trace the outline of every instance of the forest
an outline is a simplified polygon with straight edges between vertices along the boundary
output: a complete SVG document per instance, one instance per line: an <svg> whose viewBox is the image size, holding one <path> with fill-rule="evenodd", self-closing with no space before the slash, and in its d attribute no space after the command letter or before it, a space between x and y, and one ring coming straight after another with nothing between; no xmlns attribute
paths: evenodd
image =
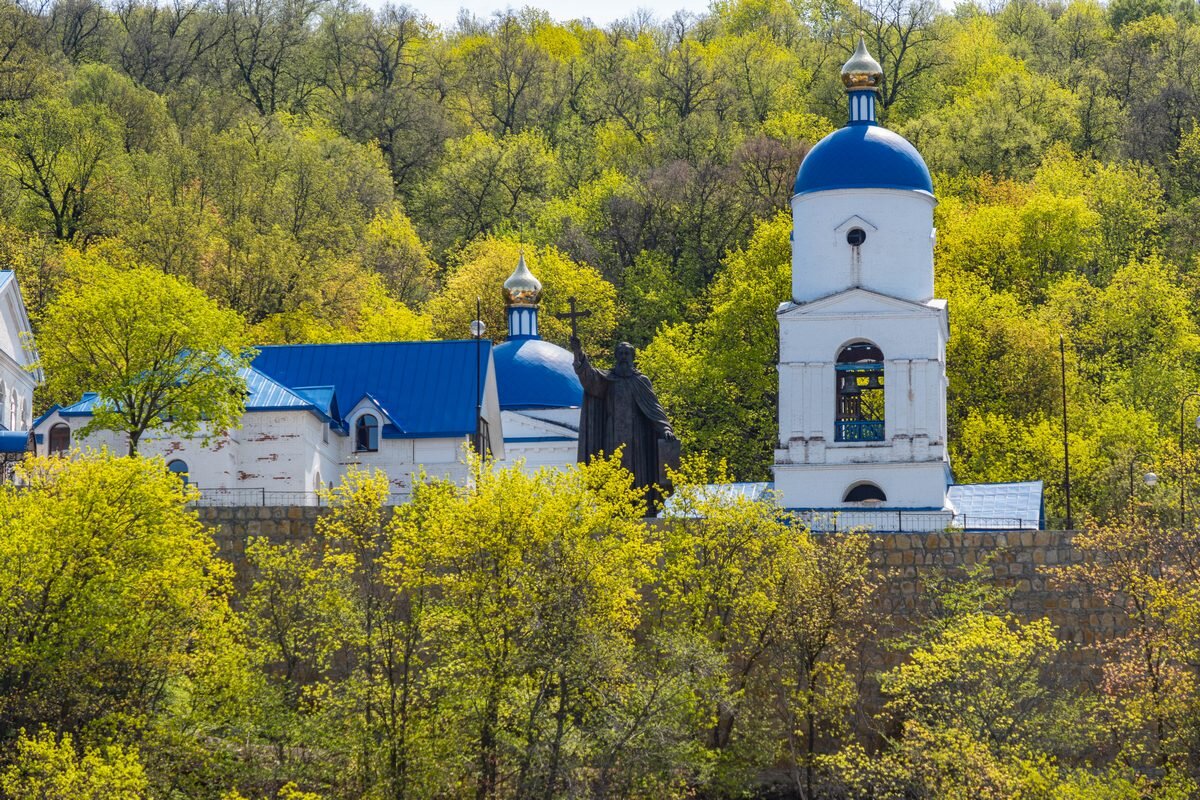
<svg viewBox="0 0 1200 800"><path fill-rule="evenodd" d="M330 507L307 532L248 522L249 535L215 541L189 504L196 494L158 460L97 453L70 460L42 455L19 466L25 489L0 484L0 794L6 800L251 800L685 798L723 800L1184 800L1200 795L1200 600L1196 534L1160 526L1147 507L1114 525L1089 525L1072 544L1088 555L1022 573L1058 587L1085 586L1091 615L1122 616L1127 624L1086 644L1037 613L1017 616L987 557L966 569L921 568L921 603L897 608L868 533L811 534L770 501L714 495L702 487L729 477L720 461L688 458L662 521L644 520L643 497L617 458L535 473L475 461L470 485L435 480L416 484L411 502L391 509L386 474L354 470L325 497ZM1090 680L1069 667L1086 655Z"/></svg>
<svg viewBox="0 0 1200 800"><path fill-rule="evenodd" d="M500 286L522 252L545 286L542 335L564 345L567 296L592 311L579 332L590 351L630 340L685 445L675 509L664 526L643 521L627 476L608 461L537 476L480 463L471 486L419 483L408 506L385 510L387 476L357 472L332 490L314 541L250 540L238 575L194 514L192 493L157 460L95 455L74 460L31 458L18 468L24 488L0 487L0 798L298 800L369 798L728 798L1132 800L1200 795L1200 565L1195 531L1172 528L1200 477L1200 313L1200 5L1164 0L962 2L949 8L928 0L729 0L701 15L637 16L606 26L554 20L533 7L438 28L412 8L311 0L0 0L0 269L16 270L46 366L123 313L154 317L158 332L201 331L213 351L273 343L465 338L479 297L490 332L504 331ZM986 568L926 576L921 614L899 620L879 607L882 580L862 533L813 537L768 503L716 502L696 485L768 478L776 429L777 304L790 292L790 187L805 152L847 117L838 71L861 34L884 69L879 116L920 148L936 179L936 292L950 302L950 451L959 482L1044 479L1051 525L1064 519L1062 419L1067 421L1077 545L1096 559L1044 568L1045 580L1086 585L1129 629L1095 645L1096 681L1063 686L1057 664L1079 648L1045 619L1017 619ZM95 387L98 376L48 368L40 409ZM237 419L225 402L171 410L181 425ZM1131 479L1143 469L1161 476L1153 488ZM134 435L162 416L124 423Z"/></svg>
<svg viewBox="0 0 1200 800"><path fill-rule="evenodd" d="M950 11L920 0L718 2L704 16L634 17L605 27L553 20L533 8L438 29L413 9L299 0L177 0L173 3L9 0L0 11L0 268L16 269L40 339L51 347L54 300L96 270L149 269L184 281L242 319L234 341L252 343L464 337L479 296L492 333L504 331L499 286L522 246L546 287L546 310L557 313L572 293L595 312L580 334L598 352L620 337L639 346L639 366L653 379L688 452L720 454L739 480L768 479L776 428L776 305L789 294L788 198L793 176L809 145L846 120L838 70L861 32L884 68L880 120L917 144L934 173L937 196L937 292L951 303L949 439L959 482L1044 479L1050 519L1064 517L1059 338L1065 345L1074 512L1101 517L1131 502L1126 476L1134 460L1163 478L1144 498L1170 514L1195 478L1199 444L1186 394L1200 384L1197 329L1200 81L1192 65L1200 46L1200 10L1164 1L960 3ZM41 394L39 404L74 400L87 387L59 381ZM545 313L544 335L565 345L566 328Z"/></svg>

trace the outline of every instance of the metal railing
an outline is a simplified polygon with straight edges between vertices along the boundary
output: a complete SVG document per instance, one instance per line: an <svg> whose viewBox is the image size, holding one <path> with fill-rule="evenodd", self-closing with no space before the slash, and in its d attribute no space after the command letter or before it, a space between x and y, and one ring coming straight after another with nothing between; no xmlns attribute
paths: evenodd
<svg viewBox="0 0 1200 800"><path fill-rule="evenodd" d="M948 530L975 531L1039 530L1039 520L1010 517L988 517L956 514L949 511L861 510L850 509L800 512L796 515L814 532L835 532L862 529L883 533L924 533Z"/></svg>
<svg viewBox="0 0 1200 800"><path fill-rule="evenodd" d="M883 441L885 437L885 423L881 420L840 420L835 422L835 441L842 442L877 441Z"/></svg>
<svg viewBox="0 0 1200 800"><path fill-rule="evenodd" d="M290 507L294 506L309 507L328 506L327 500L322 494L315 492L293 491L279 491L262 488L211 488L195 487L200 493L200 497L192 504L199 507L264 507L269 506ZM387 505L400 505L409 501L410 495L406 493L394 493L389 496Z"/></svg>

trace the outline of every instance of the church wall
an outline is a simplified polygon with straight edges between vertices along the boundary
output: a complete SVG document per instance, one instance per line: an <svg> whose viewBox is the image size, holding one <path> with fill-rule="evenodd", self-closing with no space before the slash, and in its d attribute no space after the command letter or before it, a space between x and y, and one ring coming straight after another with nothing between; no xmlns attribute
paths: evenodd
<svg viewBox="0 0 1200 800"><path fill-rule="evenodd" d="M933 297L934 199L918 192L881 189L842 189L799 195L792 197L793 221L793 301L800 303L824 297L858 286L895 297L921 302ZM855 249L846 242L846 233L852 227L861 227L867 235L864 243Z"/></svg>
<svg viewBox="0 0 1200 800"><path fill-rule="evenodd" d="M775 487L785 507L799 510L824 509L843 506L873 508L869 505L841 502L847 491L857 483L870 482L882 489L888 499L884 507L891 509L941 509L945 506L946 464L941 460L909 463L898 462L888 463L813 464L791 465L777 463L774 468ZM888 453L892 449L885 446L878 449ZM927 524L940 524L931 518Z"/></svg>
<svg viewBox="0 0 1200 800"><path fill-rule="evenodd" d="M24 326L25 317L14 282L11 278L0 293L0 424L11 430L28 430L32 425L33 395L36 379L24 368L31 363L31 358L25 351L21 336L22 332L27 330Z"/></svg>
<svg viewBox="0 0 1200 800"><path fill-rule="evenodd" d="M1097 678L1099 660L1093 646L1124 631L1124 618L1081 587L1061 584L1054 579L1053 570L1060 565L1080 563L1091 556L1073 545L1073 531L1021 531L985 533L873 534L869 556L883 587L875 598L877 633L865 656L865 668L869 673L894 663L898 655L881 646L882 640L902 632L929 601L922 582L936 570L955 572L986 561L991 580L1012 590L1009 610L1025 621L1048 617L1065 645L1055 671L1067 686L1088 684ZM251 577L244 557L247 540L260 535L275 543L302 543L314 537L316 521L327 509L311 507L209 507L196 510L202 522L211 530L220 555L235 566L237 591L245 592Z"/></svg>

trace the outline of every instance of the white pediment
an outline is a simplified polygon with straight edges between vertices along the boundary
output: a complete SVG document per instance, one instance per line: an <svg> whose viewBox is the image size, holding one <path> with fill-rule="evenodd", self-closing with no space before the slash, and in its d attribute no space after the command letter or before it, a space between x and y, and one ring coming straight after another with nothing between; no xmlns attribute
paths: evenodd
<svg viewBox="0 0 1200 800"><path fill-rule="evenodd" d="M843 234L853 228L862 228L870 232L878 231L878 227L873 224L869 221L857 215L853 215L837 226L834 230L834 234Z"/></svg>
<svg viewBox="0 0 1200 800"><path fill-rule="evenodd" d="M798 316L817 315L838 317L852 315L905 315L922 314L935 315L940 314L945 307L945 301L938 299L932 299L924 304L884 295L861 288L854 288L802 304L788 303L782 304L777 312L779 316Z"/></svg>
<svg viewBox="0 0 1200 800"><path fill-rule="evenodd" d="M578 439L578 432L570 427L547 420L538 418L516 411L502 411L502 421L504 437L509 440L551 437L569 439Z"/></svg>
<svg viewBox="0 0 1200 800"><path fill-rule="evenodd" d="M6 361L13 372L24 373L26 368L37 361L33 348L32 330L15 276L9 275L0 285L0 361ZM37 368L29 379L40 384L42 378L41 370Z"/></svg>
<svg viewBox="0 0 1200 800"><path fill-rule="evenodd" d="M370 395L364 395L345 417L346 420L351 423L364 413L370 413L378 415L381 419L382 424L395 423L383 408Z"/></svg>

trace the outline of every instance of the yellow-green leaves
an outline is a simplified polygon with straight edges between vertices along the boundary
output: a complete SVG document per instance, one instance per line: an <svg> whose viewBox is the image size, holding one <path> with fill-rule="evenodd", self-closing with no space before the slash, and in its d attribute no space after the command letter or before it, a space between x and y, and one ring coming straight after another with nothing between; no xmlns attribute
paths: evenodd
<svg viewBox="0 0 1200 800"><path fill-rule="evenodd" d="M236 647L236 628L227 606L231 569L215 557L213 541L184 503L192 496L161 462L100 455L81 459L41 458L26 462L19 471L26 488L0 487L0 728L4 737L44 724L56 730L80 730L92 725L143 725L156 716L165 726L176 712L197 725L204 714L225 702L223 684L238 681L246 659L221 655Z"/></svg>
<svg viewBox="0 0 1200 800"><path fill-rule="evenodd" d="M188 282L142 267L118 269L97 261L77 269L44 314L38 351L50 396L65 404L74 402L85 391L95 392L98 398L84 432L106 429L128 434L130 454L136 452L139 439L149 429L187 434L215 435L226 428L239 425L243 406L244 381L238 371L249 362L243 321L237 313L221 308Z"/></svg>

